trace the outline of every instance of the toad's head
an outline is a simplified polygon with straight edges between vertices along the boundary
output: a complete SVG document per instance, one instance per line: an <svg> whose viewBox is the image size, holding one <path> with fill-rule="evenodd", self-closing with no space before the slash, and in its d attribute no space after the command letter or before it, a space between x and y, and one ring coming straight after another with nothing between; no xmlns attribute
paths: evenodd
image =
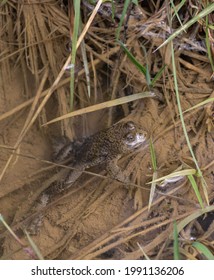
<svg viewBox="0 0 214 280"><path fill-rule="evenodd" d="M137 124L132 121L128 121L123 123L122 128L123 131L121 145L123 145L123 147L124 151L133 150L135 149L146 142L147 138L147 132L144 130Z"/></svg>

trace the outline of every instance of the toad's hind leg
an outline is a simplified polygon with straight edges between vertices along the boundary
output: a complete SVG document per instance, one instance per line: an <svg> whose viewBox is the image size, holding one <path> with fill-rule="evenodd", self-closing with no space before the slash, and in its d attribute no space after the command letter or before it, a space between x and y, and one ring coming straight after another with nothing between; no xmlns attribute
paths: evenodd
<svg viewBox="0 0 214 280"><path fill-rule="evenodd" d="M40 212L29 222L31 223L26 224L26 228L28 232L32 235L36 235L38 232L40 227L41 227L43 220L44 214L43 210L49 203L53 201L55 196L66 190L71 187L74 182L79 178L83 171L83 169L81 170L75 170L69 173L65 179L64 181L55 181L46 189L40 194L38 198L35 202L32 208L33 212Z"/></svg>
<svg viewBox="0 0 214 280"><path fill-rule="evenodd" d="M62 181L55 182L48 187L42 194L46 194L51 201L53 200L54 196L66 190L71 187L74 182L80 177L83 171L83 169L79 170L80 169L76 169L69 173L66 178Z"/></svg>

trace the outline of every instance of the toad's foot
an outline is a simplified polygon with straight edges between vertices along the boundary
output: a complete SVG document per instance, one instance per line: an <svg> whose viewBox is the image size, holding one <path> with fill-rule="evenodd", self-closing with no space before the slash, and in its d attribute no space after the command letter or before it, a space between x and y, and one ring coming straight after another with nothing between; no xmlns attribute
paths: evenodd
<svg viewBox="0 0 214 280"><path fill-rule="evenodd" d="M33 206L33 212L38 212L35 217L24 225L25 228L27 232L31 235L37 235L42 224L44 216L44 213L39 211L42 211L47 204L48 204L50 200L50 196L47 193L43 192L41 194Z"/></svg>
<svg viewBox="0 0 214 280"><path fill-rule="evenodd" d="M34 235L38 235L39 232L42 224L43 222L44 215L43 214L39 214L25 226L25 230L29 233L27 234Z"/></svg>
<svg viewBox="0 0 214 280"><path fill-rule="evenodd" d="M112 178L117 180L121 182L126 184L130 183L130 180L126 173L121 170L117 164L118 158L116 159L114 159L110 161L108 161L106 168L106 169L108 173Z"/></svg>
<svg viewBox="0 0 214 280"><path fill-rule="evenodd" d="M68 174L64 182L60 181L56 181L52 183L51 184L47 189L43 191L35 202L32 208L33 213L34 212L38 212L38 214L29 222L25 225L25 228L29 234L33 235L37 235L41 226L43 222L44 215L43 211L46 206L53 200L56 195L64 191L70 187L79 177L82 173L83 170L74 170Z"/></svg>

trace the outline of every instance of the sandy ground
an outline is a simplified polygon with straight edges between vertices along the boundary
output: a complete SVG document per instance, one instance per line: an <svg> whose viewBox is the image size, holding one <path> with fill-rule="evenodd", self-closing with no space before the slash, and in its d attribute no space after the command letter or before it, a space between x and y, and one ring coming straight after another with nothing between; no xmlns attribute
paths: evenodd
<svg viewBox="0 0 214 280"><path fill-rule="evenodd" d="M142 209L148 202L149 186L145 184L151 180L152 176L151 160L148 147L123 158L120 162L121 167L127 171L133 182L147 189L142 189L126 186L113 180L101 178L87 174L83 174L67 193L45 211L44 223L39 234L33 238L45 258L65 259L70 258L78 258L78 251L82 252L99 237L111 235L115 227ZM31 204L42 185L44 177L51 177L54 171L43 171L48 165L36 159L50 160L52 152L50 138L37 122L29 131L17 151L20 156L14 155L1 181L0 194L0 212L8 223L16 230L20 225L20 220L30 214L29 209ZM129 114L129 118L136 120L156 139L154 146L160 175L166 175L176 169L184 162L188 163L190 167L194 166L191 160L181 126L171 126L171 119L173 114L167 106L156 100L144 100L137 103L134 110ZM208 192L212 199L214 182L213 167L208 165L213 161L214 148L213 141L213 131L208 132L206 123L208 119L207 111L203 109L186 118L186 124L196 156L200 165L204 170L204 176L209 187ZM165 217L176 208L180 214L191 209L190 201L194 207L198 205L197 200L186 179L170 185L170 190L177 186L182 185L179 191L175 192L176 198L184 198L183 202L169 197L154 207L151 213L145 212L142 216L142 220L161 215ZM0 110L1 114L10 110L27 99L23 94L23 81L19 71L16 70L6 89L1 88L0 101ZM14 146L26 119L28 108L1 121L1 144L10 147ZM0 229L2 259L26 259L30 258L21 248L19 244L12 238L2 225ZM101 251L96 258L118 258L135 257L130 255L138 240L144 241L143 237L138 237L130 242L122 242L112 249ZM1 146L1 171L2 171L12 151ZM186 108L191 105L189 100L193 95L192 91L182 95L182 102ZM106 175L103 165L89 170L97 174ZM211 92L211 85L199 82L193 85ZM28 240L17 231L23 241L26 245ZM152 233L161 234L164 228L160 228ZM106 247L116 239L106 240ZM86 258L95 258L89 254ZM140 220L135 221L136 225Z"/></svg>

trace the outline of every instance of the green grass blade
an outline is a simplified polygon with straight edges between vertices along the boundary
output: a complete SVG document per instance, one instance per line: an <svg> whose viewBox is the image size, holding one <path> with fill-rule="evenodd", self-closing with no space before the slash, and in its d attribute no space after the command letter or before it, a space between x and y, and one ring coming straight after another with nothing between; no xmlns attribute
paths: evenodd
<svg viewBox="0 0 214 280"><path fill-rule="evenodd" d="M177 227L178 231L178 233L186 226L192 221L196 219L202 215L209 212L214 211L214 205L210 206L208 206L203 209L199 209L193 212L194 213L188 216L178 223Z"/></svg>
<svg viewBox="0 0 214 280"><path fill-rule="evenodd" d="M157 164L155 151L154 146L152 140L153 139L150 139L150 143L149 146L150 150L151 158L153 169L155 172L157 169Z"/></svg>
<svg viewBox="0 0 214 280"><path fill-rule="evenodd" d="M179 11L185 3L186 1L187 0L182 0L176 7L177 14ZM172 16L172 20L176 14L177 17L176 13Z"/></svg>
<svg viewBox="0 0 214 280"><path fill-rule="evenodd" d="M180 260L179 246L178 235L177 224L175 220L173 223L173 246L174 260Z"/></svg>
<svg viewBox="0 0 214 280"><path fill-rule="evenodd" d="M178 14L178 11L174 4L173 0L170 0L171 5L178 20L181 26L183 26L183 25L180 18Z"/></svg>
<svg viewBox="0 0 214 280"><path fill-rule="evenodd" d="M160 78L162 74L164 69L165 69L166 65L167 64L164 64L155 76L152 80L151 84L153 88L155 85L156 81Z"/></svg>
<svg viewBox="0 0 214 280"><path fill-rule="evenodd" d="M155 181L157 177L157 173L156 170L153 174L152 182L151 186L149 199L148 206L148 211L150 210L153 200L155 192L156 186L156 185Z"/></svg>
<svg viewBox="0 0 214 280"><path fill-rule="evenodd" d="M146 80L148 87L150 87L152 83L151 81L151 77L149 71L149 66L150 65L146 64Z"/></svg>
<svg viewBox="0 0 214 280"><path fill-rule="evenodd" d="M151 186L149 200L148 207L148 211L150 210L154 196L156 187L156 183L155 180L156 180L158 175L157 172L157 164L155 151L154 146L152 142L152 139L150 139L149 147L150 149L151 159L154 173L153 171L153 175L152 182Z"/></svg>
<svg viewBox="0 0 214 280"><path fill-rule="evenodd" d="M170 42L175 38L182 32L187 29L197 21L209 14L213 12L214 10L214 3L212 3L204 9L196 16L192 18L192 19L182 26L177 30L165 41L154 51L156 51L160 48L164 46Z"/></svg>
<svg viewBox="0 0 214 280"><path fill-rule="evenodd" d="M183 116L180 99L178 87L177 76L176 66L175 59L173 43L171 41L171 45L172 63L173 73L175 90L177 103L179 113L182 126L186 141L191 155L195 164L197 171L199 177L201 177L201 181L203 181L202 185L203 187L204 195L206 199L207 204L209 204L208 192L207 191L206 182L204 179L201 171L194 153L190 142L186 128Z"/></svg>
<svg viewBox="0 0 214 280"><path fill-rule="evenodd" d="M188 109L183 112L184 113L185 113L192 110L202 106L206 105L206 104L214 101L214 98L209 98L203 101Z"/></svg>
<svg viewBox="0 0 214 280"><path fill-rule="evenodd" d="M209 36L209 24L208 19L209 19L207 15L206 18L206 29L205 31L206 35L206 39L205 39L207 50L208 56L211 66L213 73L214 71L214 64L211 51L211 48Z"/></svg>
<svg viewBox="0 0 214 280"><path fill-rule="evenodd" d="M135 58L126 47L121 41L118 41L119 45L120 45L127 55L128 57L131 61L138 69L139 70L143 73L146 78L146 73L147 71L145 67L135 59Z"/></svg>
<svg viewBox="0 0 214 280"><path fill-rule="evenodd" d="M126 15L128 7L131 2L131 0L125 0L122 13L118 27L116 33L116 38L118 41L120 33L122 25Z"/></svg>
<svg viewBox="0 0 214 280"><path fill-rule="evenodd" d="M0 222L2 222L2 223L8 231L16 241L22 248L24 252L30 256L31 258L36 259L36 256L41 257L43 259L42 255L38 256L36 251L34 251L34 248L28 247L23 242L16 234L12 229L6 222L1 214L0 215ZM31 243L30 244L31 246Z"/></svg>
<svg viewBox="0 0 214 280"><path fill-rule="evenodd" d="M88 97L90 98L91 95L90 76L88 64L88 62L86 50L86 46L84 38L83 39L80 46L81 48L81 52L84 66L85 72L85 76L87 85ZM82 23L80 18L80 27L82 33Z"/></svg>
<svg viewBox="0 0 214 280"><path fill-rule="evenodd" d="M75 73L75 63L76 59L77 43L78 34L79 30L80 18L80 0L76 0L75 2L74 0L74 27L72 37L72 48L71 65L72 65L71 72L70 91L70 107L71 111L73 110L74 94Z"/></svg>
<svg viewBox="0 0 214 280"><path fill-rule="evenodd" d="M114 21L115 15L115 5L114 1L111 1L112 17L112 21Z"/></svg>
<svg viewBox="0 0 214 280"><path fill-rule="evenodd" d="M41 253L37 246L30 236L27 231L24 230L24 234L25 233L30 245L31 245L31 246L33 250L37 256L39 260L44 260L44 258Z"/></svg>
<svg viewBox="0 0 214 280"><path fill-rule="evenodd" d="M214 260L214 256L210 250L203 244L197 241L195 242L193 242L192 245L194 247L200 252L209 260Z"/></svg>
<svg viewBox="0 0 214 280"><path fill-rule="evenodd" d="M163 69L164 71L166 65L162 66L162 67L152 80L148 69L149 67L148 62L145 68L141 63L139 63L136 59L122 42L118 40L119 45L120 45L127 55L128 57L131 61L137 68L141 73L143 73L146 79L148 87L152 86L153 87L158 79L159 79L163 72ZM145 56L145 57L147 56L145 48L142 46Z"/></svg>
<svg viewBox="0 0 214 280"><path fill-rule="evenodd" d="M1 213L0 216L0 222L2 222L2 223L8 231L14 238L15 240L23 246L24 245L17 235L15 233L11 228L6 222L3 217Z"/></svg>
<svg viewBox="0 0 214 280"><path fill-rule="evenodd" d="M144 55L146 62L146 76L145 74L146 80L148 87L150 87L152 83L151 81L151 77L149 71L149 65L148 58L147 54L146 49L142 44L141 46L143 50L144 54Z"/></svg>
<svg viewBox="0 0 214 280"><path fill-rule="evenodd" d="M7 3L9 1L7 0L2 0L0 4L0 8L1 7Z"/></svg>
<svg viewBox="0 0 214 280"><path fill-rule="evenodd" d="M200 205L203 210L204 207L203 202L201 196L196 182L193 176L194 175L188 175L188 178L192 186L192 188L193 188L198 200Z"/></svg>
<svg viewBox="0 0 214 280"><path fill-rule="evenodd" d="M133 3L136 5L138 5L138 0L132 0L132 4Z"/></svg>

